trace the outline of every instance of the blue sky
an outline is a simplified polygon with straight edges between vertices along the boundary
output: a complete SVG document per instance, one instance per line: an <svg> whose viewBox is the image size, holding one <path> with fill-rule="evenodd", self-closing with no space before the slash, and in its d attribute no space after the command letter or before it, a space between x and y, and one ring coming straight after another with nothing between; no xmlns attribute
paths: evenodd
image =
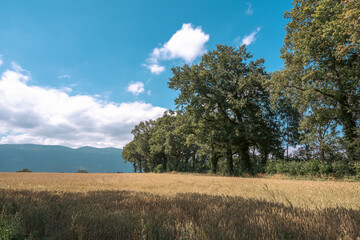
<svg viewBox="0 0 360 240"><path fill-rule="evenodd" d="M98 147L121 147L131 140L130 130L140 121L161 116L165 109L174 108L173 101L177 94L167 87L167 81L171 74L171 67L186 63L191 64L198 62L202 54L220 44L236 46L245 43L255 58L265 58L265 65L268 71L281 69L282 62L279 56L285 33L285 27L287 20L283 18L284 12L291 9L290 1L281 0L277 1L260 0L244 1L110 1L25 0L21 1L1 0L0 8L0 143L23 143L58 144L73 147L88 145Z"/></svg>

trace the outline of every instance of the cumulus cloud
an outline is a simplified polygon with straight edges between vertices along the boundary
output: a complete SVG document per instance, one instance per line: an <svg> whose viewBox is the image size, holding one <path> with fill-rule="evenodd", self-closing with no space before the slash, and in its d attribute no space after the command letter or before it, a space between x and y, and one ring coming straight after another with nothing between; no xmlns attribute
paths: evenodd
<svg viewBox="0 0 360 240"><path fill-rule="evenodd" d="M258 32L259 34L259 32L261 29L261 27L258 27L257 29L250 34L246 36L242 39L242 45L249 45L255 41L256 39L255 37Z"/></svg>
<svg viewBox="0 0 360 240"><path fill-rule="evenodd" d="M150 69L151 73L153 73L157 75L158 75L163 72L165 71L165 67L163 66L161 66L155 63L148 65L145 66Z"/></svg>
<svg viewBox="0 0 360 240"><path fill-rule="evenodd" d="M252 3L251 2L247 2L246 4L248 7L245 13L248 15L252 15L254 11L253 10Z"/></svg>
<svg viewBox="0 0 360 240"><path fill-rule="evenodd" d="M72 147L88 146L101 147L122 147L132 139L131 129L141 121L159 118L166 109L141 102L117 103L111 102L88 95L69 95L70 88L57 89L51 88L45 88L37 86L31 86L27 84L28 77L22 73L11 70L8 70L1 74L0 83L0 144L21 143L48 144L52 145L54 144Z"/></svg>
<svg viewBox="0 0 360 240"><path fill-rule="evenodd" d="M146 60L150 63L145 65L155 74L159 74L165 70L164 66L159 65L159 61L166 60L179 59L183 59L186 63L190 63L198 57L205 53L206 49L205 45L209 39L209 35L204 32L201 27L195 27L190 23L186 23L188 24L183 24L181 29L176 32L162 47L158 48L154 48L148 60Z"/></svg>
<svg viewBox="0 0 360 240"><path fill-rule="evenodd" d="M70 75L64 74L66 75L61 75L60 74L59 79L67 78L71 78L71 75Z"/></svg>
<svg viewBox="0 0 360 240"><path fill-rule="evenodd" d="M145 91L144 84L141 82L134 82L136 83L132 83L128 86L127 91L131 92L132 94L137 96L138 95L141 93L143 93Z"/></svg>

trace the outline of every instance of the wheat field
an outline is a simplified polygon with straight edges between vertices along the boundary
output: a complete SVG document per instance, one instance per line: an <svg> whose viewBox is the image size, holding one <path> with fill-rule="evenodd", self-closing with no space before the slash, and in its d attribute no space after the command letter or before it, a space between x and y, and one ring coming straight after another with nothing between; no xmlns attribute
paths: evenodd
<svg viewBox="0 0 360 240"><path fill-rule="evenodd" d="M293 180L258 178L251 178L229 177L183 174L127 173L118 174L100 173L90 173L86 174L70 173L0 173L0 188L4 189L63 192L84 192L105 190L145 192L155 194L171 196L180 193L198 193L211 195L234 196L239 196L248 199L262 199L275 202L287 204L291 204L297 207L316 208L337 207L341 207L349 209L360 209L360 182L327 181Z"/></svg>
<svg viewBox="0 0 360 240"><path fill-rule="evenodd" d="M335 239L360 239L360 182L288 180L259 178L243 178L182 174L156 174L152 173L134 174L24 173L0 173L0 239L183 239Z"/></svg>

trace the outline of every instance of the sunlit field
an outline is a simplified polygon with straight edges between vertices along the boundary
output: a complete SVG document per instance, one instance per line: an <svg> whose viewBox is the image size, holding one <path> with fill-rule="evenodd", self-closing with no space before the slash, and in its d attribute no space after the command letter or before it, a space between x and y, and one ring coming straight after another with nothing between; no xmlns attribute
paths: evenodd
<svg viewBox="0 0 360 240"><path fill-rule="evenodd" d="M7 239L5 234L14 237L9 239L133 239L356 239L360 237L360 182L283 180L259 178L243 178L178 174L111 174L47 173L0 173L0 206L1 212L0 239Z"/></svg>
<svg viewBox="0 0 360 240"><path fill-rule="evenodd" d="M250 178L228 177L179 174L157 174L153 173L131 174L124 173L120 174L111 174L95 173L91 174L65 173L0 173L0 188L5 189L40 191L65 192L84 192L104 190L127 191L145 192L149 193L169 196L173 196L178 193L198 193L211 195L230 196L240 196L244 198L259 199L292 205L298 207L315 208L338 207L350 209L360 209L360 182L326 181L292 180L257 178Z"/></svg>

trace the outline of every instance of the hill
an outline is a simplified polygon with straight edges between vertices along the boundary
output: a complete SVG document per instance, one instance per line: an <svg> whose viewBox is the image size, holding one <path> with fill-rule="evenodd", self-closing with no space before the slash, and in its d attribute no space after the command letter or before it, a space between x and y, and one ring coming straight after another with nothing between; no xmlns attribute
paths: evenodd
<svg viewBox="0 0 360 240"><path fill-rule="evenodd" d="M130 163L124 163L121 155L122 149L112 148L103 148L83 147L75 149L62 146L23 144L6 144L4 145L0 145L0 172L14 172L22 169L27 168L34 172L77 172L77 170L82 169L86 170L89 172L115 172L119 171L124 172L132 172L132 167Z"/></svg>

